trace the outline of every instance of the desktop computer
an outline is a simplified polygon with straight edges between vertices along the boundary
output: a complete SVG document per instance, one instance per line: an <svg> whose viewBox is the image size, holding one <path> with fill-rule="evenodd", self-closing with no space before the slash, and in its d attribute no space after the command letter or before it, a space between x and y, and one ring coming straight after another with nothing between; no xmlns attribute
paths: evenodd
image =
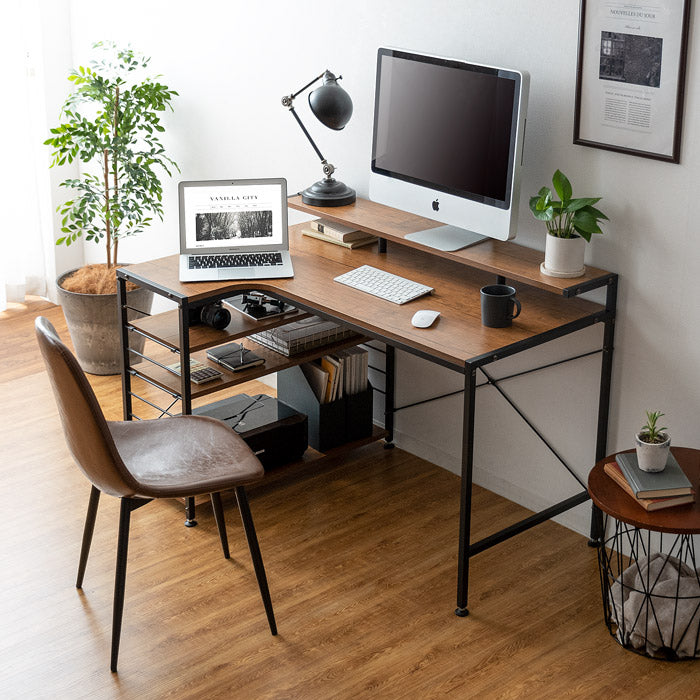
<svg viewBox="0 0 700 700"><path fill-rule="evenodd" d="M526 72L394 49L379 48L377 60L373 139L369 194L371 200L442 222L444 226L406 235L408 239L445 251L457 250L487 237L502 240L513 239L516 234L522 157L530 76Z"/></svg>

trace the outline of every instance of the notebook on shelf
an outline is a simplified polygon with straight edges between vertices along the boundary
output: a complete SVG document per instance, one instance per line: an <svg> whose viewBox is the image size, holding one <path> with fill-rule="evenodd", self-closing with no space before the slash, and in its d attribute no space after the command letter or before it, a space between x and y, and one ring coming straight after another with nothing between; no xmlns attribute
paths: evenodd
<svg viewBox="0 0 700 700"><path fill-rule="evenodd" d="M180 247L179 279L183 282L277 278L293 277L293 268L289 251L286 180L282 178L252 179L179 182L179 199Z"/></svg>
<svg viewBox="0 0 700 700"><path fill-rule="evenodd" d="M251 350L246 348L241 344L234 342L208 349L206 353L208 358L229 370L235 372L264 364L265 360L256 354Z"/></svg>

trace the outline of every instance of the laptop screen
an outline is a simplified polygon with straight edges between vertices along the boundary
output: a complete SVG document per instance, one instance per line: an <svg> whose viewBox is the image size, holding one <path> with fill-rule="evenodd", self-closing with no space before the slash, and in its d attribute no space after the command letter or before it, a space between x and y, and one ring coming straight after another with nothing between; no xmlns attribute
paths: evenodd
<svg viewBox="0 0 700 700"><path fill-rule="evenodd" d="M179 182L180 238L181 253L219 253L286 250L288 246L286 182L283 178L271 179Z"/></svg>

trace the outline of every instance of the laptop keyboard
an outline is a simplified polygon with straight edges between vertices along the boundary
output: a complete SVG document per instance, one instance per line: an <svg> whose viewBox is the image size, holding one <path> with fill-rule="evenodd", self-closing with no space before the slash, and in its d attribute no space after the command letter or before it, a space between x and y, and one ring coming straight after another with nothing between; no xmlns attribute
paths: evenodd
<svg viewBox="0 0 700 700"><path fill-rule="evenodd" d="M282 255L278 252L259 252L255 253L211 255L190 255L188 262L189 269L229 268L267 266L283 264Z"/></svg>

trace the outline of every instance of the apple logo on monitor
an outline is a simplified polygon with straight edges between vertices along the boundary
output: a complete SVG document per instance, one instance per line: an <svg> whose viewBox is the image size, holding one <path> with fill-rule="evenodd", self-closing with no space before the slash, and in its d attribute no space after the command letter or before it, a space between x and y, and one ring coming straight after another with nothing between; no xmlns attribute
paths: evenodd
<svg viewBox="0 0 700 700"><path fill-rule="evenodd" d="M439 211L439 203L438 199L435 199L432 203L432 209L435 211Z"/></svg>

